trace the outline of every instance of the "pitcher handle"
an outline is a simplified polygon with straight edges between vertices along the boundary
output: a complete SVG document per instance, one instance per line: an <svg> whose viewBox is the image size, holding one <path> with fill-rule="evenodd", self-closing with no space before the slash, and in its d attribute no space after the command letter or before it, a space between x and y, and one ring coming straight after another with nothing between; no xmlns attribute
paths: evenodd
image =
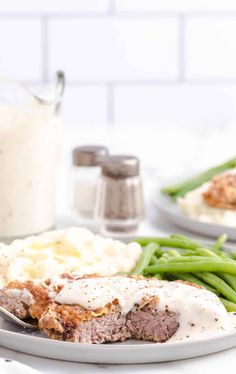
<svg viewBox="0 0 236 374"><path fill-rule="evenodd" d="M55 103L59 103L61 100L64 92L65 86L65 75L63 71L57 71L56 74L55 92Z"/></svg>

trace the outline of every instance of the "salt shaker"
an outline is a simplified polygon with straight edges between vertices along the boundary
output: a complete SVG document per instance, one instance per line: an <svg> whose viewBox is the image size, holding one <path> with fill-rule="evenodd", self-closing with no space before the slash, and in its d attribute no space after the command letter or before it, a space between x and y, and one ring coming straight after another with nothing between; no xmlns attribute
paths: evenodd
<svg viewBox="0 0 236 374"><path fill-rule="evenodd" d="M72 180L73 184L72 189L72 207L73 211L81 217L89 220L94 218L94 212L98 181L101 173L101 163L103 159L108 154L108 150L105 146L89 145L84 146L80 146L73 149L72 160L73 160L72 171Z"/></svg>
<svg viewBox="0 0 236 374"><path fill-rule="evenodd" d="M130 232L135 230L143 217L144 209L142 186L141 179L139 175L139 162L137 158L132 156L117 155L106 157L102 165L102 174L98 190L96 213L101 226L101 231L106 232Z"/></svg>

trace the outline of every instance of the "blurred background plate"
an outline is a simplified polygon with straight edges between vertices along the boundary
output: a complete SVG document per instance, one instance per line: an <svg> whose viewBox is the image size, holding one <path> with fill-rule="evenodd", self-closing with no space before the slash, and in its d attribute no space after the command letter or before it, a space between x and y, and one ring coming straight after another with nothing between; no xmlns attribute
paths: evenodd
<svg viewBox="0 0 236 374"><path fill-rule="evenodd" d="M236 228L232 227L215 224L200 221L191 219L183 214L180 210L176 203L175 203L167 196L156 190L153 196L154 206L159 210L161 214L171 222L177 226L193 232L215 238L226 232L229 240L236 241Z"/></svg>

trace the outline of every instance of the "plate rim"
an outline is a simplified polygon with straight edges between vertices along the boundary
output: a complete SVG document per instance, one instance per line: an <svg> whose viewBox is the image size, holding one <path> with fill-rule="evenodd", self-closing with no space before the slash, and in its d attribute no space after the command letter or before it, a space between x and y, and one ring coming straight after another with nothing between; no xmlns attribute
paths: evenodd
<svg viewBox="0 0 236 374"><path fill-rule="evenodd" d="M186 229L184 230L195 232L206 236L207 235L211 237L217 237L217 234L206 234L207 229L211 230L217 229L222 233L227 232L229 240L236 241L236 227L232 226L228 226L222 225L215 223L206 222L191 218L186 215L184 215L178 207L177 204L172 201L170 197L161 192L160 187L154 190L152 196L152 201L157 209L170 221L177 226ZM177 218L181 218L184 221L196 226L200 227L199 229L189 228L188 225L177 223ZM168 207L166 208L163 203L166 201L171 208ZM235 235L230 234L229 231L231 232L235 231ZM204 227L203 231L200 229ZM170 209L173 207L173 210Z"/></svg>
<svg viewBox="0 0 236 374"><path fill-rule="evenodd" d="M38 336L32 335L25 333L10 330L0 327L0 334L5 335L20 336L24 340L29 340L27 341L33 340L38 341L39 339L42 343L45 342L48 344L54 344L64 346L74 346L93 349L97 349L97 347L105 347L110 350L114 349L114 347L118 347L120 349L125 349L128 345L129 349L140 348L148 350L148 348L160 347L164 347L168 346L169 348L173 348L181 346L183 347L191 345L197 345L208 341L212 342L221 340L224 338L236 336L236 327L232 330L219 333L215 334L211 336L198 339L180 340L182 341L160 343L156 342L133 344L129 344L122 342L115 342L107 344L99 344L81 343L64 341Z"/></svg>
<svg viewBox="0 0 236 374"><path fill-rule="evenodd" d="M132 342L128 345L124 343L112 344L88 344L58 341L52 339L28 335L7 330L0 329L0 343L3 347L30 355L51 359L55 359L61 361L77 362L97 364L136 364L155 363L177 361L185 359L190 359L200 357L219 352L236 347L236 330L227 331L207 338L170 343L164 343L136 344Z"/></svg>

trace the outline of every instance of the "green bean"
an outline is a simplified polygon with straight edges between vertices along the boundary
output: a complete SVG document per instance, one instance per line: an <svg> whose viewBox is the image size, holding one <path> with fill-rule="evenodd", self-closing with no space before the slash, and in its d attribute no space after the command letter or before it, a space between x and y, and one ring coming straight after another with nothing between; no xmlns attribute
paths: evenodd
<svg viewBox="0 0 236 374"><path fill-rule="evenodd" d="M161 258L160 257L158 263L168 262L169 258L169 256L167 252L163 254Z"/></svg>
<svg viewBox="0 0 236 374"><path fill-rule="evenodd" d="M153 255L150 260L149 264L153 265L158 263L158 260L156 256L154 255Z"/></svg>
<svg viewBox="0 0 236 374"><path fill-rule="evenodd" d="M200 262L205 261L220 262L221 264L222 260L218 258L207 257L199 256L181 256L177 257L169 257L169 262Z"/></svg>
<svg viewBox="0 0 236 374"><path fill-rule="evenodd" d="M219 259L219 260L223 257L225 260L230 261L230 259L227 255L223 256L221 256L217 254L208 248L200 247L195 250L200 256L210 256L215 259ZM236 278L235 276L230 274L218 273L217 275L222 278L232 287L235 292L236 290Z"/></svg>
<svg viewBox="0 0 236 374"><path fill-rule="evenodd" d="M225 281L231 286L234 291L236 291L236 277L234 275L222 273L223 272L218 273L217 271L216 275L217 275Z"/></svg>
<svg viewBox="0 0 236 374"><path fill-rule="evenodd" d="M213 274L207 272L205 273L198 273L198 271L195 275L202 280L210 285L216 289L224 296L230 301L236 303L236 294L230 286L220 278L217 276Z"/></svg>
<svg viewBox="0 0 236 374"><path fill-rule="evenodd" d="M157 249L158 248L158 244L154 243L150 243L144 248L142 252L139 260L137 264L135 269L132 274L137 275L139 275L143 273L143 271L148 264L149 264L150 260Z"/></svg>
<svg viewBox="0 0 236 374"><path fill-rule="evenodd" d="M169 236L170 238L184 240L190 241L192 240L187 237L186 236L174 233L175 234L170 234Z"/></svg>
<svg viewBox="0 0 236 374"><path fill-rule="evenodd" d="M214 252L210 250L208 250L208 252L209 256L211 251L212 257L214 257L219 256L217 257L223 259L227 260L231 260L232 262L232 258L225 252L220 251L218 252ZM205 253L207 253L206 250L205 248ZM198 252L198 249L197 250Z"/></svg>
<svg viewBox="0 0 236 374"><path fill-rule="evenodd" d="M235 276L230 274L218 273L217 275L222 278L232 287L235 292L236 290L236 278ZM215 259L216 258L221 259L222 257L222 256L219 255L209 249L205 248L197 248L196 251L199 255L211 256ZM224 256L223 256L226 260L230 261L230 258L226 255ZM222 238L222 237L223 236L219 237Z"/></svg>
<svg viewBox="0 0 236 374"><path fill-rule="evenodd" d="M212 292L216 294L217 295L219 295L219 292L214 288L205 283L196 277L191 274L185 273L175 273L173 274L176 279L180 279L185 281L199 285Z"/></svg>
<svg viewBox="0 0 236 374"><path fill-rule="evenodd" d="M173 239L176 239L183 240L189 243L192 242L190 243L199 244L197 245L201 246L201 244L196 242L196 241L189 238L183 235L177 234L170 234L170 236L169 237Z"/></svg>
<svg viewBox="0 0 236 374"><path fill-rule="evenodd" d="M177 234L172 234L171 233L170 238L174 239L183 240L187 242L185 243L191 243L194 248L195 251L199 249L207 251L205 252L206 254L208 250L212 252L214 255L214 252L207 246L197 242L185 236Z"/></svg>
<svg viewBox="0 0 236 374"><path fill-rule="evenodd" d="M168 262L169 257L166 251L158 260L158 264L160 263L164 263ZM165 277L165 273L157 273L153 276L159 279L164 279Z"/></svg>
<svg viewBox="0 0 236 374"><path fill-rule="evenodd" d="M203 247L199 247L195 249L196 254L198 254L200 256L205 256L210 257L219 258L219 256L211 250L208 248Z"/></svg>
<svg viewBox="0 0 236 374"><path fill-rule="evenodd" d="M227 262L225 261L211 260L211 261L187 262L183 262L161 263L156 265L152 265L145 268L146 273L154 274L158 272L167 272L169 273L176 272L218 272L216 271L228 273L236 275L236 263Z"/></svg>
<svg viewBox="0 0 236 374"><path fill-rule="evenodd" d="M211 250L208 248L198 247L200 248L196 248L195 252L201 256L210 256L215 258L222 259L222 258L228 261L232 261L232 257L231 259L225 252L215 252L212 250Z"/></svg>
<svg viewBox="0 0 236 374"><path fill-rule="evenodd" d="M219 298L222 303L228 312L235 312L236 310L236 304L233 303L221 297Z"/></svg>
<svg viewBox="0 0 236 374"><path fill-rule="evenodd" d="M175 257L173 258L177 257L181 257L180 253L178 251L171 249L170 249L166 252L171 258Z"/></svg>
<svg viewBox="0 0 236 374"><path fill-rule="evenodd" d="M227 234L224 234L220 236L215 243L213 247L213 248L216 252L220 252L222 249L222 247L227 240Z"/></svg>
<svg viewBox="0 0 236 374"><path fill-rule="evenodd" d="M195 256L196 255L196 251L192 250L180 250L180 252L179 252L181 256Z"/></svg>
<svg viewBox="0 0 236 374"><path fill-rule="evenodd" d="M173 277L178 280L179 279L190 282L195 283L197 283L197 278L192 275L188 273L175 273L171 275L173 276ZM199 282L203 283L200 281L199 281Z"/></svg>
<svg viewBox="0 0 236 374"><path fill-rule="evenodd" d="M159 245L158 244L156 251L155 250L155 255L158 259L159 258L163 255L164 251L161 249Z"/></svg>
<svg viewBox="0 0 236 374"><path fill-rule="evenodd" d="M236 260L236 251L232 251L230 254L232 259Z"/></svg>
<svg viewBox="0 0 236 374"><path fill-rule="evenodd" d="M141 246L144 246L148 244L153 242L158 244L162 247L170 247L186 249L195 249L199 247L199 244L197 243L189 242L185 240L171 238L155 237L143 237L136 240L134 241L138 242Z"/></svg>
<svg viewBox="0 0 236 374"><path fill-rule="evenodd" d="M218 255L220 258L229 260L234 261L234 260L230 255L229 253L221 251L223 252L219 253L218 254Z"/></svg>

